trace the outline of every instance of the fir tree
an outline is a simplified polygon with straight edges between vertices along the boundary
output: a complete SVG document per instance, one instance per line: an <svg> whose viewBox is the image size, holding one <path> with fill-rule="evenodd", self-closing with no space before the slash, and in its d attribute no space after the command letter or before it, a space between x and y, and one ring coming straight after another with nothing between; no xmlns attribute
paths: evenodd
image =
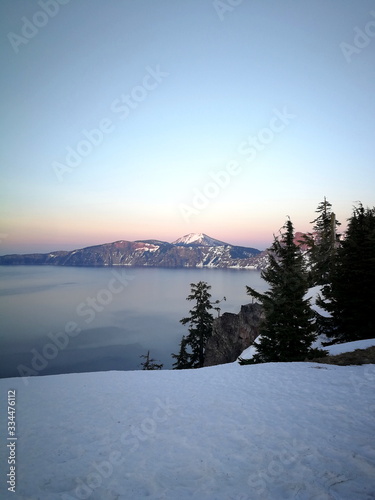
<svg viewBox="0 0 375 500"><path fill-rule="evenodd" d="M314 224L313 229L313 233L306 235L304 239L309 248L308 252L310 259L312 285L324 285L329 283L331 270L339 244L340 235L337 233L337 229L341 224L336 218L335 214L331 210L332 205L325 198L318 206L316 211L319 215L310 224Z"/></svg>
<svg viewBox="0 0 375 500"><path fill-rule="evenodd" d="M264 319L260 328L260 339L257 345L257 353L251 362L297 361L304 360L312 354L311 344L315 339L313 320L314 316L310 306L310 299L305 299L305 295L308 289L308 276L304 266L303 256L300 249L294 242L294 231L292 223L289 219L284 226L285 232L281 235L281 239L275 237L274 242L269 251L269 266L262 272L261 276L271 287L263 294L256 291L252 287L247 287L247 293L260 301L264 309Z"/></svg>
<svg viewBox="0 0 375 500"><path fill-rule="evenodd" d="M345 237L337 253L336 264L331 274L331 287L325 301L322 301L320 305L326 309L332 316L334 330L331 334L336 340L344 342L370 338L373 338L375 330L375 319L374 314L375 306L375 208L365 210L361 203L358 207L354 207L352 216L349 221Z"/></svg>
<svg viewBox="0 0 375 500"><path fill-rule="evenodd" d="M189 333L185 338L181 346L179 355L171 355L177 359L181 353L183 361L183 365L192 368L198 368L203 366L206 342L212 333L212 328L213 316L210 312L215 307L212 305L218 303L219 301L213 303L210 301L211 295L208 291L212 288L205 282L201 281L196 284L191 283L191 293L186 299L190 301L195 301L195 306L189 312L191 315L180 320L183 325L189 324ZM189 348L189 353L186 349L187 345ZM176 368L180 367L179 363Z"/></svg>
<svg viewBox="0 0 375 500"><path fill-rule="evenodd" d="M320 285L320 292L317 296L316 303L320 308L325 309L325 304L332 294L332 288L331 280L332 274L336 265L337 253L340 243L340 236L337 232L337 228L342 224L336 218L335 214L331 211L331 205L324 196L324 200L318 206L316 211L319 215L310 223L314 224L313 229L313 233L306 235L305 242L308 246L308 253L310 269L310 286ZM316 329L318 334L325 333L328 337L332 334L334 327L332 318L320 314L315 311L316 321Z"/></svg>
<svg viewBox="0 0 375 500"><path fill-rule="evenodd" d="M180 349L179 354L172 354L172 358L177 359L173 365L173 369L184 369L191 368L190 356L186 349L186 345L187 341L184 335L180 343Z"/></svg>
<svg viewBox="0 0 375 500"><path fill-rule="evenodd" d="M156 360L152 358L150 358L150 350L149 352L148 350L147 355L141 355L140 357L145 359L145 361L141 363L142 369L145 370L161 370L163 366L163 364L161 364L155 363Z"/></svg>

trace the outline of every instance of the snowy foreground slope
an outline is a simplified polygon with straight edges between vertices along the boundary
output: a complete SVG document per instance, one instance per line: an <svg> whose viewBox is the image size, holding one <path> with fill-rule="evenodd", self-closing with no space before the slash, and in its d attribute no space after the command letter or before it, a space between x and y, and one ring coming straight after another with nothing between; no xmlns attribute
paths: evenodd
<svg viewBox="0 0 375 500"><path fill-rule="evenodd" d="M234 500L331 499L366 500L375 499L375 365L341 367L311 363L287 363L244 366L232 364L187 371L160 371L110 372L34 377L26 381L20 379L1 379L1 468L0 499L27 499L158 500ZM6 475L9 471L5 404L8 390L16 390L16 493L7 492Z"/></svg>

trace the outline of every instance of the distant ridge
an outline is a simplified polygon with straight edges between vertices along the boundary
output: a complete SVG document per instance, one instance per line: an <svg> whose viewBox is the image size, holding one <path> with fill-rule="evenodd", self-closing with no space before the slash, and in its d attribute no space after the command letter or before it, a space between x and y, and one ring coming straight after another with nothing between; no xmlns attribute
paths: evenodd
<svg viewBox="0 0 375 500"><path fill-rule="evenodd" d="M57 251L44 254L28 254L20 255L16 254L0 256L0 265L45 265L97 267L102 266L130 266L184 268L200 268L204 267L213 268L262 269L266 262L266 253L254 248L233 245L213 238L203 233L190 233L170 243L158 240L138 240L133 242L124 240L82 248L71 251Z"/></svg>

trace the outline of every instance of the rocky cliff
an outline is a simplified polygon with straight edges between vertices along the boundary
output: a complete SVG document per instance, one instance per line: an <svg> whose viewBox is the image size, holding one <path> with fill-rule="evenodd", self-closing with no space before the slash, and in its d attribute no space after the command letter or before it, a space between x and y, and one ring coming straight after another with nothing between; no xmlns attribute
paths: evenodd
<svg viewBox="0 0 375 500"><path fill-rule="evenodd" d="M259 334L259 327L262 316L262 305L255 303L242 306L239 314L225 313L213 321L213 331L212 335L208 340L206 346L204 366L210 366L227 363L234 362L238 357L255 339Z"/></svg>

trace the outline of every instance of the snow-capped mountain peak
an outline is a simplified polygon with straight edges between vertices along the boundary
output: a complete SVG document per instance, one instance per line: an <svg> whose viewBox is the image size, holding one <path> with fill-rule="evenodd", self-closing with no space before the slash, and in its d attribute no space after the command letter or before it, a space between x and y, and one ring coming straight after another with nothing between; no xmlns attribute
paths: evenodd
<svg viewBox="0 0 375 500"><path fill-rule="evenodd" d="M190 233L178 239L171 243L177 245L184 245L205 246L219 246L228 245L227 243L214 239L210 237L203 233Z"/></svg>

